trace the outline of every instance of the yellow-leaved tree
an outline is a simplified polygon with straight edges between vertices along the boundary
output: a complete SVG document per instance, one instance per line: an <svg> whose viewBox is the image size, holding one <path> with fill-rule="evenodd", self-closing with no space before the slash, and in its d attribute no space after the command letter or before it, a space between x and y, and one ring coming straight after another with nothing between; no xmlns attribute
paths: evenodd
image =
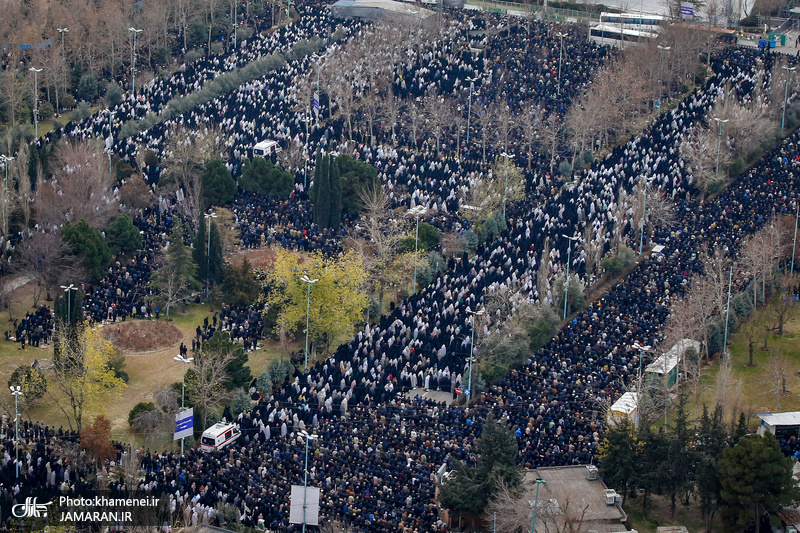
<svg viewBox="0 0 800 533"><path fill-rule="evenodd" d="M52 380L59 394L54 391L48 391L65 415L71 429L82 430L84 416L88 414L103 414L105 406L109 405L120 396L127 385L121 378L117 377L110 363L115 352L111 342L103 338L97 329L92 329L85 323L72 327L57 319L55 333L56 341L60 343L61 355L54 359L54 372Z"/></svg>
<svg viewBox="0 0 800 533"><path fill-rule="evenodd" d="M351 250L327 258L318 252L302 255L285 250L279 250L273 265L267 276L270 290L267 300L268 307L276 306L279 310L276 331L279 335L304 332L308 308L309 338L320 343L326 352L335 339L351 336L355 325L363 319L363 314L368 302L366 290L366 273L360 256ZM317 280L314 284L302 280L306 275L308 280Z"/></svg>

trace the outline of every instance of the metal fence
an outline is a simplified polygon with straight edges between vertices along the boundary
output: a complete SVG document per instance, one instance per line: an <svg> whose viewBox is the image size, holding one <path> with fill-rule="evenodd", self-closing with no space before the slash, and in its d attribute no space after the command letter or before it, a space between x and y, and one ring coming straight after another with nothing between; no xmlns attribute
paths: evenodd
<svg viewBox="0 0 800 533"><path fill-rule="evenodd" d="M480 7L489 12L506 14L510 11L516 13L536 13L542 10L542 6L537 4L526 4L515 2L511 2L500 0L466 0L467 4ZM559 21L571 21L582 22L599 21L599 14L576 10L548 7L548 18Z"/></svg>

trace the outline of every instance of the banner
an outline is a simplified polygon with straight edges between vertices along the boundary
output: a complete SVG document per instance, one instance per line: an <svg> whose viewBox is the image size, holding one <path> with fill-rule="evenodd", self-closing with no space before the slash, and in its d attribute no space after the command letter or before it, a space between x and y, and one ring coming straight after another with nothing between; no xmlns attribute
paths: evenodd
<svg viewBox="0 0 800 533"><path fill-rule="evenodd" d="M174 441L183 438L188 437L193 435L193 408L189 408L177 414L176 415L176 423L174 437Z"/></svg>
<svg viewBox="0 0 800 533"><path fill-rule="evenodd" d="M319 501L320 489L316 487L308 487L305 491L305 524L315 526L319 525ZM289 520L290 524L302 524L304 515L303 511L304 503L304 487L299 485L291 485L291 491L290 514Z"/></svg>
<svg viewBox="0 0 800 533"><path fill-rule="evenodd" d="M319 112L319 106L320 108L319 101L319 95L318 93L314 93L313 98L313 109L315 114L318 118Z"/></svg>
<svg viewBox="0 0 800 533"><path fill-rule="evenodd" d="M694 4L690 2L681 2L681 14L682 18L689 19L694 18Z"/></svg>

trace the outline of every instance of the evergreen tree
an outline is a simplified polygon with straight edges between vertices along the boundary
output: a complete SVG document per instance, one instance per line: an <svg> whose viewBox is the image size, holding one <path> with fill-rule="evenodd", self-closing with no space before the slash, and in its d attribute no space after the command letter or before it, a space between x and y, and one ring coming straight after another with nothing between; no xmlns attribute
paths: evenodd
<svg viewBox="0 0 800 533"><path fill-rule="evenodd" d="M224 263L220 233L217 224L212 220L210 228L210 252L208 261L209 277L213 285L222 281L224 274Z"/></svg>
<svg viewBox="0 0 800 533"><path fill-rule="evenodd" d="M224 297L225 302L231 305L247 306L251 304L258 296L260 288L252 274L249 261L245 258L240 267L228 266L225 269L224 279L219 288Z"/></svg>
<svg viewBox="0 0 800 533"><path fill-rule="evenodd" d="M326 227L331 228L338 229L341 223L342 213L342 185L338 165L333 157L329 155L329 168L330 205L329 218Z"/></svg>
<svg viewBox="0 0 800 533"><path fill-rule="evenodd" d="M196 234L195 234L193 241L193 245L192 256L194 261L197 266L197 279L204 283L208 272L207 267L207 229L205 216L200 215Z"/></svg>
<svg viewBox="0 0 800 533"><path fill-rule="evenodd" d="M204 200L206 207L213 205L218 206L223 206L232 200L236 192L236 184L232 177L230 172L221 160L217 159L209 162L206 166L206 168L202 175L202 181Z"/></svg>
<svg viewBox="0 0 800 533"><path fill-rule="evenodd" d="M242 345L232 341L228 332L216 331L211 338L202 343L202 350L206 357L219 358L227 361L225 368L227 374L227 378L224 383L226 390L231 391L236 388L249 387L252 380L252 376L248 365L248 356Z"/></svg>
<svg viewBox="0 0 800 533"><path fill-rule="evenodd" d="M612 426L606 431L600 451L601 464L599 468L605 482L610 487L622 492L625 498L639 488L641 470L639 466L639 444L635 436L635 430L627 419L623 419L619 424Z"/></svg>
<svg viewBox="0 0 800 533"><path fill-rule="evenodd" d="M140 248L142 244L142 236L139 232L139 230L133 223L131 217L125 214L120 214L109 226L106 231L106 241L113 255L128 255L134 252Z"/></svg>
<svg viewBox="0 0 800 533"><path fill-rule="evenodd" d="M481 436L478 442L479 457L475 466L471 467L456 461L456 474L440 487L440 502L445 508L459 512L469 511L475 515L481 515L496 491L498 481L502 482L508 487L513 489L519 486L522 476L522 471L516 464L518 446L514 434L507 428L498 424L490 412L483 426Z"/></svg>
<svg viewBox="0 0 800 533"><path fill-rule="evenodd" d="M750 435L741 438L735 446L724 450L719 464L721 487L721 506L720 513L725 523L732 528L745 528L752 520L755 524L755 533L760 533L761 518L764 514L776 511L788 504L799 495L792 474L792 460L784 456L776 439L771 433L767 432L764 436Z"/></svg>
<svg viewBox="0 0 800 533"><path fill-rule="evenodd" d="M691 451L690 447L691 435L688 423L688 414L686 410L687 395L681 391L678 397L675 421L668 438L669 452L665 460L670 463L670 475L666 480L666 492L670 497L670 506L673 520L675 516L677 494L686 493L691 481L691 477L695 470L696 454Z"/></svg>
<svg viewBox="0 0 800 533"><path fill-rule="evenodd" d="M330 168L330 161L331 157L329 155L323 157L319 160L319 164L315 170L315 179L313 188L314 208L314 222L321 228L326 228L330 219L331 207Z"/></svg>
<svg viewBox="0 0 800 533"><path fill-rule="evenodd" d="M166 252L162 267L156 270L149 285L158 293L156 300L164 305L166 316L168 320L170 308L175 306L194 291L199 289L203 285L196 279L197 267L183 239L183 227L179 219L175 218L170 237L170 245Z"/></svg>
<svg viewBox="0 0 800 533"><path fill-rule="evenodd" d="M723 451L727 445L725 427L722 421L722 411L721 406L717 405L711 417L705 404L699 430L695 443L695 447L697 454L695 480L702 513L706 521L707 532L710 533L712 522L719 504L721 487L718 463Z"/></svg>

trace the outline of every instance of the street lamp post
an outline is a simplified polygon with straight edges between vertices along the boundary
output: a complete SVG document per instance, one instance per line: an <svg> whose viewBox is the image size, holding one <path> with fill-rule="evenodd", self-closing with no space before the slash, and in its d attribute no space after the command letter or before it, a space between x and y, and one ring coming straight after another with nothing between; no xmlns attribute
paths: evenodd
<svg viewBox="0 0 800 533"><path fill-rule="evenodd" d="M730 309L731 287L732 282L733 262L731 262L729 274L729 279L726 308L725 327L723 347L723 356L727 355L727 341L728 335L729 313Z"/></svg>
<svg viewBox="0 0 800 533"><path fill-rule="evenodd" d="M781 126L781 130L783 130L785 125L785 120L786 110L788 98L788 83L791 72L795 71L797 67L789 67L783 64L782 69L786 70L786 78L784 99L782 115Z"/></svg>
<svg viewBox="0 0 800 533"><path fill-rule="evenodd" d="M719 128L717 157L715 173L715 180L719 180L719 172L720 156L721 144L722 124L729 122L730 119L725 119L725 120L715 117L714 116L714 120L718 123Z"/></svg>
<svg viewBox="0 0 800 533"><path fill-rule="evenodd" d="M172 358L176 361L181 362L183 366L182 381L181 411L183 411L185 407L185 367L186 363L190 363L195 359L192 357L183 357L181 354ZM181 437L181 456L183 456L184 450L184 441L185 437Z"/></svg>
<svg viewBox="0 0 800 533"><path fill-rule="evenodd" d="M792 253L790 271L790 283L793 283L793 279L794 261L795 257L797 236L798 224L798 217L800 214L800 197L796 201L796 210L795 225L793 241Z"/></svg>
<svg viewBox="0 0 800 533"><path fill-rule="evenodd" d="M561 79L562 66L563 52L563 38L567 35L561 32L559 32L555 35L560 38L559 64L558 77L557 91L557 95L560 95Z"/></svg>
<svg viewBox="0 0 800 533"><path fill-rule="evenodd" d="M237 29L238 25L237 14L237 8L238 0L234 0L234 17L232 27L233 25L234 35L234 49L238 48L237 47Z"/></svg>
<svg viewBox="0 0 800 533"><path fill-rule="evenodd" d="M136 48L137 38L138 34L142 32L142 29L137 29L133 27L129 27L129 31L132 33L133 37L132 59L131 61L132 83L132 92L135 97L135 83L136 61Z"/></svg>
<svg viewBox="0 0 800 533"><path fill-rule="evenodd" d="M637 394L636 398L637 408L637 416L639 416L639 405L641 397L642 383L643 357L645 352L650 352L652 348L650 345L641 345L637 342L633 343L632 347L638 350L640 359L639 362L638 375Z"/></svg>
<svg viewBox="0 0 800 533"><path fill-rule="evenodd" d="M541 485L546 483L546 481L542 479L536 479L535 481L536 487L536 491L535 500L533 503L533 517L531 527L531 533L535 533L535 524L538 505L539 489Z"/></svg>
<svg viewBox="0 0 800 533"><path fill-rule="evenodd" d="M11 393L14 397L15 401L15 432L14 441L16 453L16 478L19 479L19 424L18 401L18 397L22 395L21 388L18 384L15 386L10 386Z"/></svg>
<svg viewBox="0 0 800 533"><path fill-rule="evenodd" d="M478 80L476 76L475 78L466 78L466 81L470 82L470 88L468 102L468 114L467 119L466 138L466 142L467 148L469 145L470 125L471 111L471 107L472 95L474 88L474 82Z"/></svg>
<svg viewBox="0 0 800 533"><path fill-rule="evenodd" d="M206 220L207 230L207 257L206 280L206 299L209 300L210 298L210 281L209 277L210 273L210 233L211 227L210 225L213 219L218 218L215 212L203 214Z"/></svg>
<svg viewBox="0 0 800 533"><path fill-rule="evenodd" d="M408 214L415 217L416 221L415 238L415 253L414 266L413 289L412 294L416 294L417 284L417 261L416 255L418 251L418 240L419 220L420 216L424 214L427 210L424 206L418 205L411 209L407 211Z"/></svg>
<svg viewBox="0 0 800 533"><path fill-rule="evenodd" d="M305 347L304 370L307 370L308 365L309 345L309 338L310 316L310 293L311 285L319 281L319 279L311 279L306 275L301 276L301 281L307 283L307 313L305 343Z"/></svg>
<svg viewBox="0 0 800 533"><path fill-rule="evenodd" d="M476 326L476 317L485 314L485 309L480 310L476 311L467 310L466 313L473 315L472 321L469 365L468 384L468 395L467 401L469 402L472 397L472 372L473 366L474 346L474 342Z"/></svg>
<svg viewBox="0 0 800 533"><path fill-rule="evenodd" d="M305 439L305 455L304 478L303 512L302 532L305 533L306 529L306 519L307 497L307 489L308 485L307 481L308 473L308 459L309 441L317 439L319 437L314 434L309 434L306 430L302 430L298 433Z"/></svg>
<svg viewBox="0 0 800 533"><path fill-rule="evenodd" d="M659 78L659 82L658 89L660 93L661 87L662 82L663 84L663 64L664 56L663 52L667 52L672 48L669 46L665 46L658 44L657 48L660 52L660 61ZM660 115L660 110L661 104L657 108L657 115ZM659 100L661 96L659 93Z"/></svg>
<svg viewBox="0 0 800 533"><path fill-rule="evenodd" d="M640 243L639 252L639 256L641 256L643 252L643 240L645 225L646 203L646 197L647 187L652 180L652 178L644 180L644 182L642 195L643 199L643 209L641 221Z"/></svg>
<svg viewBox="0 0 800 533"><path fill-rule="evenodd" d="M68 28L57 28L57 30L61 36L62 67L63 81L63 85L65 91L66 89L66 73L65 50L65 44L64 39L65 33L69 32ZM60 110L56 110L57 114Z"/></svg>
<svg viewBox="0 0 800 533"><path fill-rule="evenodd" d="M29 70L34 73L34 111L33 113L35 129L35 136L38 140L38 73L42 71L42 69L38 69L34 67L30 67Z"/></svg>
<svg viewBox="0 0 800 533"><path fill-rule="evenodd" d="M14 160L15 158L4 154L0 154L0 159L3 163L5 172L4 205L3 207L4 219L3 218L4 223L3 230L4 234L8 232L8 184L8 169L10 162Z"/></svg>
<svg viewBox="0 0 800 533"><path fill-rule="evenodd" d="M507 198L508 178L508 166L509 160L514 158L514 154L509 154L505 151L499 154L505 158L505 177L503 195L503 219L506 220L506 202Z"/></svg>
<svg viewBox="0 0 800 533"><path fill-rule="evenodd" d="M571 242L579 240L579 237L572 237L562 234L562 236L570 241L568 244L568 250L567 265L565 281L564 306L563 319L566 319L568 306L568 298L569 276L569 270L571 258Z"/></svg>
<svg viewBox="0 0 800 533"><path fill-rule="evenodd" d="M60 286L67 293L68 299L68 309L67 322L71 324L72 323L71 312L71 291L77 291L78 289L73 283L68 286Z"/></svg>

